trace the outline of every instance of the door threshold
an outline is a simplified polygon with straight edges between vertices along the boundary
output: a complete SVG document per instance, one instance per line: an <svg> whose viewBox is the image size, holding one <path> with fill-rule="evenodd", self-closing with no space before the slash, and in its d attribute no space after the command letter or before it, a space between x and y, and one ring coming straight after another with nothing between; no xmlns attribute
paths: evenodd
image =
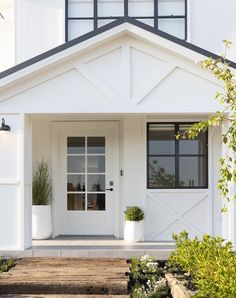
<svg viewBox="0 0 236 298"><path fill-rule="evenodd" d="M118 238L113 235L71 235L65 234L67 235L59 235L51 239L59 239L57 240L69 239L67 240L73 239L84 240L82 239L93 240L117 240Z"/></svg>

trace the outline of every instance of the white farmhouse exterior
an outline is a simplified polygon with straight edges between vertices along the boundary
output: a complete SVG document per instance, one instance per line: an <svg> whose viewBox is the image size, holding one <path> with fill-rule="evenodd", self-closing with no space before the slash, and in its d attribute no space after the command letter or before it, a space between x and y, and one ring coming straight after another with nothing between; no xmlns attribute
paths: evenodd
<svg viewBox="0 0 236 298"><path fill-rule="evenodd" d="M220 53L222 49L221 40L228 39L235 42L229 54L232 61L236 61L236 2L227 0L222 8L222 1L208 0L69 0L32 0L0 1L0 31L5 42L0 47L0 115L11 128L10 132L0 136L0 250L24 250L32 245L32 177L38 162L43 159L49 162L53 188L53 237L60 235L113 235L118 238L123 238L123 210L130 205L141 205L145 212L145 240L169 241L173 232L187 231L193 236L201 236L205 233L222 236L236 243L236 219L234 203L229 203L227 214L221 215L222 202L217 191L217 182L219 178L219 158L224 155L225 150L220 141L221 132L226 128L212 128L195 141L176 141L175 134L194 122L207 118L220 107L214 99L215 93L222 87L209 72L202 70L196 62ZM231 62L232 68L236 68L236 62ZM236 193L233 184L230 192Z"/></svg>

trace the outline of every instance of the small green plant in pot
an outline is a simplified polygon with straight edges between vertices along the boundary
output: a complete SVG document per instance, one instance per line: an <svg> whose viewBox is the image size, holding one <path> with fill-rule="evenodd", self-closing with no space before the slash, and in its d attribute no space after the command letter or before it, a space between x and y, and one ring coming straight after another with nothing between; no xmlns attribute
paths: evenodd
<svg viewBox="0 0 236 298"><path fill-rule="evenodd" d="M52 232L51 206L52 196L52 185L51 180L49 174L48 163L43 160L39 162L35 173L33 177L33 194L32 192L33 197L32 220L32 233L33 239L47 239L51 236Z"/></svg>
<svg viewBox="0 0 236 298"><path fill-rule="evenodd" d="M138 242L143 241L144 237L144 213L142 209L138 206L128 206L125 211L124 213L125 217L124 232L124 240L130 242Z"/></svg>

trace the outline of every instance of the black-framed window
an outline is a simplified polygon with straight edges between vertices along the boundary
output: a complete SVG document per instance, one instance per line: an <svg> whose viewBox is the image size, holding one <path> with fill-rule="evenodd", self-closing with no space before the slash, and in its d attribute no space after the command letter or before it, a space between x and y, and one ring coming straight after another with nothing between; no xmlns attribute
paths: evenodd
<svg viewBox="0 0 236 298"><path fill-rule="evenodd" d="M208 188L208 132L202 133L195 139L185 139L181 138L177 141L176 134L186 131L193 123L147 123L147 188L152 189L187 188Z"/></svg>
<svg viewBox="0 0 236 298"><path fill-rule="evenodd" d="M186 41L187 37L187 0L109 0L65 0L65 36L66 42L86 33L94 30L120 18L126 17L133 18L150 26L175 36Z"/></svg>

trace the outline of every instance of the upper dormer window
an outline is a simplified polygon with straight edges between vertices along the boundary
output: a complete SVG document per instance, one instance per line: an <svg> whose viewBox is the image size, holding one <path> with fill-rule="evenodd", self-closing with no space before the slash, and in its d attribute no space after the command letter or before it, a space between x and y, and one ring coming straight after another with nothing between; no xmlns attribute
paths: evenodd
<svg viewBox="0 0 236 298"><path fill-rule="evenodd" d="M66 0L66 42L75 38L123 17L128 17L133 18L150 26L182 39L187 39L187 0Z"/></svg>

